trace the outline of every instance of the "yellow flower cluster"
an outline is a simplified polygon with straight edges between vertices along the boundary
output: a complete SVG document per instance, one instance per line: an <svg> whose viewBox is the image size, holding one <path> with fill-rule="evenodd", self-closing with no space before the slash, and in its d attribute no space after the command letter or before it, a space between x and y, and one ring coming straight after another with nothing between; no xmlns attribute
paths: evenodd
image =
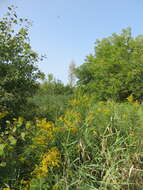
<svg viewBox="0 0 143 190"><path fill-rule="evenodd" d="M76 132L81 121L81 117L80 113L74 110L67 110L67 111L64 116L65 117L61 117L60 116L59 121L62 122L63 126L67 128L66 129L70 130L72 132Z"/></svg>
<svg viewBox="0 0 143 190"><path fill-rule="evenodd" d="M43 120L37 120L36 126L40 128L42 129L40 130L47 131L53 133L55 131L59 129L55 126L54 125L52 122L47 122L46 119L41 119Z"/></svg>
<svg viewBox="0 0 143 190"><path fill-rule="evenodd" d="M133 95L129 95L131 96L127 97L127 99L131 104L134 100Z"/></svg>
<svg viewBox="0 0 143 190"><path fill-rule="evenodd" d="M79 105L80 106L88 107L91 106L90 102L90 98L86 95L79 95L78 97L69 101L69 105L73 106L74 107Z"/></svg>
<svg viewBox="0 0 143 190"><path fill-rule="evenodd" d="M133 95L129 95L131 96L127 97L128 102L133 103L131 104L135 107L139 107L140 103L136 100L135 102Z"/></svg>
<svg viewBox="0 0 143 190"><path fill-rule="evenodd" d="M41 178L42 177L46 176L48 172L48 168L51 167L59 167L60 165L60 152L56 149L58 148L54 147L52 148L48 151L48 152L43 155L39 166L36 166L35 170L32 173L36 175L36 176Z"/></svg>
<svg viewBox="0 0 143 190"><path fill-rule="evenodd" d="M43 120L37 120L36 127L38 128L38 132L36 136L33 139L33 149L36 148L36 145L45 145L47 146L49 141L55 137L55 134L57 130L58 132L58 127L57 127L51 122L47 122L46 119L41 119Z"/></svg>

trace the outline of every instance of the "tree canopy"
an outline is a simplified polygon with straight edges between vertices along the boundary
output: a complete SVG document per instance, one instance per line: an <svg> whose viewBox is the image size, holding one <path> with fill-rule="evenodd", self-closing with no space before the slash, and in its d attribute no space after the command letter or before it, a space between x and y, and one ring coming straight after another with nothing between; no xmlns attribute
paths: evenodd
<svg viewBox="0 0 143 190"><path fill-rule="evenodd" d="M121 101L125 100L128 96L132 94L134 98L139 100L142 99L143 93L143 37L142 35L135 37L132 36L131 30L132 29L128 28L123 30L120 35L115 33L111 36L107 38L101 40L97 40L95 47L95 53L87 56L85 62L81 66L77 68L76 73L78 80L78 85L86 92L90 94L93 93L97 100L105 100L112 99L116 101Z"/></svg>
<svg viewBox="0 0 143 190"><path fill-rule="evenodd" d="M36 91L38 84L37 80L40 76L40 72L35 64L38 62L39 58L37 53L33 51L30 45L30 41L28 35L29 23L26 19L18 18L15 12L14 8L8 7L9 11L4 17L0 19L0 76L0 109L11 113L13 112L16 116L23 110L27 103L27 98L32 96Z"/></svg>

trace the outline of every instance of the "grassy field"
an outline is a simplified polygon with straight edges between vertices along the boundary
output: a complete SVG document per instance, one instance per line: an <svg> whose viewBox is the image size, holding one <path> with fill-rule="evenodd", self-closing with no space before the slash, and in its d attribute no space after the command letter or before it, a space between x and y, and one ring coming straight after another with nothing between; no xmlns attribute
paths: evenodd
<svg viewBox="0 0 143 190"><path fill-rule="evenodd" d="M16 190L20 189L25 190L91 190L139 190L143 189L143 115L143 106L129 98L129 101L124 103L104 102L93 103L87 96L80 96L69 102L69 106L64 115L59 118L54 122L49 122L45 119L35 120L35 122L26 121L21 118L15 119L14 117L12 122L7 121L7 127L2 133L0 140L0 185L2 190ZM3 118L6 113L1 113L0 117Z"/></svg>

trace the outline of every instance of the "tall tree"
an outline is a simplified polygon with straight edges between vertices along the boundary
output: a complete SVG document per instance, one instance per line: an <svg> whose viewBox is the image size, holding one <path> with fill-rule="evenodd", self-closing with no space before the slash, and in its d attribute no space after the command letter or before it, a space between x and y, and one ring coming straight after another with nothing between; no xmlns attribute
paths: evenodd
<svg viewBox="0 0 143 190"><path fill-rule="evenodd" d="M29 39L28 33L29 23L26 19L18 18L14 8L9 6L8 12L4 17L0 19L0 109L1 111L5 110L14 115L19 115L25 108L27 104L27 99L33 95L38 87L38 83L37 80L40 76L40 72L36 65L39 60L38 54L32 50Z"/></svg>
<svg viewBox="0 0 143 190"><path fill-rule="evenodd" d="M93 93L98 100L102 100L113 99L117 101L123 101L131 94L137 99L142 99L143 93L143 37L142 35L135 37L137 38L132 37L131 30L132 29L128 28L123 30L121 34L112 34L112 36L97 41L95 48L95 53L87 56L86 60L84 64L77 68L76 72L78 79L78 85L82 87L85 92L89 93Z"/></svg>
<svg viewBox="0 0 143 190"><path fill-rule="evenodd" d="M70 87L73 87L75 85L76 81L76 74L75 76L76 65L74 61L71 61L70 65L69 66L69 72L68 76L69 82Z"/></svg>

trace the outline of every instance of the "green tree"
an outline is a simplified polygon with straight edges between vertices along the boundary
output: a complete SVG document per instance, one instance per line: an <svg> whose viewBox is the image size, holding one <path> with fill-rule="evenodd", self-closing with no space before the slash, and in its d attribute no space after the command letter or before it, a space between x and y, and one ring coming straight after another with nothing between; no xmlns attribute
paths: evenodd
<svg viewBox="0 0 143 190"><path fill-rule="evenodd" d="M29 23L26 19L18 18L15 11L14 7L8 7L8 13L4 17L0 19L0 76L0 111L7 111L14 116L20 115L24 110L27 106L28 102L28 98L34 95L38 87L37 79L40 78L41 74L36 65L39 60L38 54L31 49L28 33Z"/></svg>
<svg viewBox="0 0 143 190"><path fill-rule="evenodd" d="M121 101L125 100L128 96L132 94L136 99L141 100L143 95L143 36L141 35L134 38L131 33L131 28L123 29L121 34L112 34L112 36L97 41L95 47L95 53L87 56L86 60L84 64L77 68L76 73L78 79L78 85L86 92L90 94L93 93L97 100L105 100L112 99L116 101Z"/></svg>
<svg viewBox="0 0 143 190"><path fill-rule="evenodd" d="M69 74L68 72L69 85L72 87L74 87L76 82L76 75L75 74L76 66L74 61L71 61L70 65L69 66Z"/></svg>

